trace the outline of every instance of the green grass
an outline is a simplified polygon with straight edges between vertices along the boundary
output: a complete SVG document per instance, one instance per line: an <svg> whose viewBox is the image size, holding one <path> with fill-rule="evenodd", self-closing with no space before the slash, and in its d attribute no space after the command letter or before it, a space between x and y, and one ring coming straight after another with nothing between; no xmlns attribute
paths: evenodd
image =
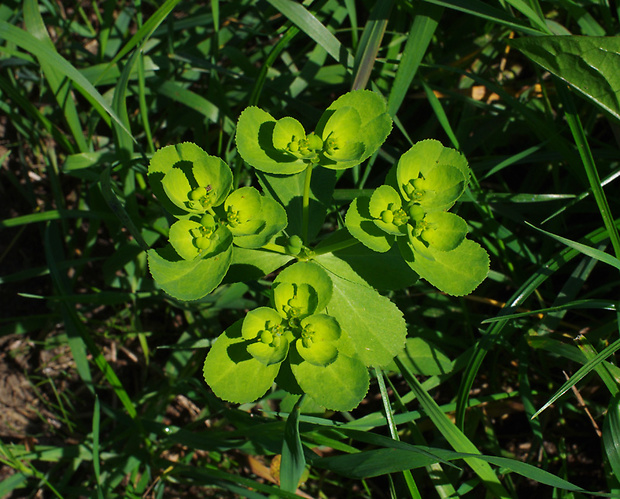
<svg viewBox="0 0 620 499"><path fill-rule="evenodd" d="M0 371L0 483L0 497L132 497L290 497L302 452L310 466L301 491L312 497L590 497L587 491L620 494L620 372L613 357L618 348L619 197L614 195L619 170L618 37L620 22L615 2L522 0L342 1L295 2L288 0L209 2L64 2L7 0L0 9ZM302 413L287 419L295 403L280 390L253 404L236 407L217 400L202 379L202 364L211 341L253 307L267 303L265 282L228 283L192 306L168 298L156 287L147 269L145 248L160 244L170 225L145 180L149 157L158 147L190 140L232 166L236 185L258 185L255 176L236 153L234 139L236 118L247 105L258 105L277 117L290 115L312 124L329 103L352 88L369 88L384 95L396 126L377 156L341 177L328 223L335 227L355 193L380 185L391 166L413 142L432 137L465 153L475 176L457 212L471 223L469 235L491 254L491 276L469 297L444 296L423 282L389 295L407 317L409 336L424 338L447 363L441 373L428 373L402 358L385 370L372 370L371 390L361 406L347 414ZM540 35L585 35L595 47L606 47L606 58L594 63L549 56ZM279 488L268 468L281 453L284 487ZM597 67L591 81L584 67Z"/></svg>

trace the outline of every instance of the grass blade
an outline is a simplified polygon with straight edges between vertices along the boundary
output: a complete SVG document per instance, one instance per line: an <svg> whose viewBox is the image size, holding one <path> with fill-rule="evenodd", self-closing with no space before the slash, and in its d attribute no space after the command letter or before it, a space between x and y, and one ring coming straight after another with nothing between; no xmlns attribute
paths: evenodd
<svg viewBox="0 0 620 499"><path fill-rule="evenodd" d="M13 43L36 56L38 59L47 61L51 66L55 67L58 72L74 82L77 88L99 113L105 121L109 123L109 117L129 134L122 122L103 97L87 79L72 65L55 51L51 49L29 33L4 21L0 20L0 39L3 38ZM0 46L0 53L2 49Z"/></svg>
<svg viewBox="0 0 620 499"><path fill-rule="evenodd" d="M311 13L300 3L295 2L291 0L268 0L268 2L293 23L303 32L326 50L329 55L346 68L352 69L354 65L354 60L352 56L348 51L334 35Z"/></svg>
<svg viewBox="0 0 620 499"><path fill-rule="evenodd" d="M420 404L435 426L448 442L453 447L455 451L472 454L480 454L477 448L450 420L436 403L424 389L415 376L411 374L401 361L396 356L395 361L401 373L408 383ZM498 497L505 498L511 498L488 463L475 459L469 458L465 458L466 462L479 477L490 492Z"/></svg>
<svg viewBox="0 0 620 499"><path fill-rule="evenodd" d="M382 370L378 368L375 368L375 373L382 397L382 400L385 414L392 439L396 440L400 440L391 405L389 399L389 395L386 386ZM409 491L410 496L414 499L421 499L419 491L410 470L403 470L403 475Z"/></svg>
<svg viewBox="0 0 620 499"><path fill-rule="evenodd" d="M352 85L352 90L364 89L367 84L388 23L389 15L393 4L393 0L386 0L377 3L371 12L370 17L366 24L358 50L355 59L354 81Z"/></svg>
<svg viewBox="0 0 620 499"><path fill-rule="evenodd" d="M620 260L600 250L591 247L548 232L542 229L538 228L527 222L526 223L527 225L568 246L592 258L607 264L619 270L620 270Z"/></svg>
<svg viewBox="0 0 620 499"><path fill-rule="evenodd" d="M557 391L552 398L545 403L531 418L535 418L557 400L593 370L603 361L620 349L620 338L600 352L583 366L559 389Z"/></svg>
<svg viewBox="0 0 620 499"><path fill-rule="evenodd" d="M282 450L282 456L280 474L280 483L283 490L290 492L295 492L305 469L306 463L302 444L299 431L299 424L300 406L304 399L303 394L297 401L287 419L284 432L284 440Z"/></svg>
<svg viewBox="0 0 620 499"><path fill-rule="evenodd" d="M440 20L444 8L425 2L417 2L415 16L410 29L411 34L407 40L388 99L387 109L390 116L395 116L399 109L408 91Z"/></svg>

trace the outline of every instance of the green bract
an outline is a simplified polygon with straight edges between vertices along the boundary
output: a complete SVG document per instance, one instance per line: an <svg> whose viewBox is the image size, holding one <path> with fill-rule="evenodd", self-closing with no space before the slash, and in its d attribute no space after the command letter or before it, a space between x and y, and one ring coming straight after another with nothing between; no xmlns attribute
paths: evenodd
<svg viewBox="0 0 620 499"><path fill-rule="evenodd" d="M321 118L314 133L307 133L303 125L293 118L285 117L277 120L268 113L256 107L250 107L243 111L239 118L237 126L236 142L239 153L246 162L255 168L266 173L290 175L303 171L310 165L318 165L337 170L353 167L371 156L381 145L391 130L392 122L386 111L385 101L377 94L363 89L346 94L330 105Z"/></svg>
<svg viewBox="0 0 620 499"><path fill-rule="evenodd" d="M294 338L293 333L286 323L283 323L283 319L274 309L266 307L261 307L249 312L243 322L242 329L242 336L247 340L256 340L248 345L247 349L250 355L265 365L278 364L282 362L286 357L288 353L289 344Z"/></svg>
<svg viewBox="0 0 620 499"><path fill-rule="evenodd" d="M403 209L401 197L391 186L383 185L375 190L371 196L368 208L369 213L376 225L384 232L398 236L407 234L406 226L409 220L409 216Z"/></svg>
<svg viewBox="0 0 620 499"><path fill-rule="evenodd" d="M229 195L224 204L225 212L225 218L228 228L234 236L243 236L256 234L265 225L265 221L261 216L262 201L259 193L254 187L243 187L236 190Z"/></svg>
<svg viewBox="0 0 620 499"><path fill-rule="evenodd" d="M399 159L394 177L399 191L390 185L383 185L376 189L370 197L359 197L351 204L345 219L347 228L352 235L370 249L380 252L387 252L396 240L406 263L419 275L446 293L460 295L470 293L488 274L488 254L474 242L466 241L467 223L457 215L446 212L464 192L469 178L469 168L465 159L455 150L443 147L437 140L426 140L416 144ZM459 272L452 275L447 272L448 268L458 268Z"/></svg>
<svg viewBox="0 0 620 499"><path fill-rule="evenodd" d="M341 331L339 324L333 317L323 314L314 314L301 321L301 336L296 345L298 352L305 361L318 366L326 366L335 360L338 354L337 345L337 341L340 337Z"/></svg>
<svg viewBox="0 0 620 499"><path fill-rule="evenodd" d="M177 253L185 260L191 260L200 255L203 258L215 255L225 250L230 244L232 240L229 232L227 228L217 223L212 215L205 214L197 221L189 219L183 219L176 222L171 226L169 236L170 243Z"/></svg>
<svg viewBox="0 0 620 499"><path fill-rule="evenodd" d="M209 155L193 143L184 143L168 146L158 150L152 157L148 170L150 183L157 197L172 214L179 217L195 214L202 214L219 205L224 201L230 191L232 184L232 173L229 167L219 158Z"/></svg>
<svg viewBox="0 0 620 499"><path fill-rule="evenodd" d="M397 166L396 174L398 186L403 197L406 201L421 205L425 212L436 211L443 211L449 209L464 192L469 180L469 167L464 157L455 150L445 147L437 140L426 140L417 143L411 149L401 156Z"/></svg>

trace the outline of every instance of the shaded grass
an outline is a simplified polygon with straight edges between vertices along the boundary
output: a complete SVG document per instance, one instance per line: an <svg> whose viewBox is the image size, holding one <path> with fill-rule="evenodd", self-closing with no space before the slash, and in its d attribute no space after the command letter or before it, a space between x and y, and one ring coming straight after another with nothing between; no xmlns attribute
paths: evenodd
<svg viewBox="0 0 620 499"><path fill-rule="evenodd" d="M312 124L331 100L356 85L376 89L386 97L397 126L377 157L341 177L337 199L351 199L350 192L377 186L410 142L431 137L459 147L469 159L475 179L458 212L471 222L471 237L484 245L492 257L492 274L472 296L453 300L421 283L390 296L406 315L411 335L424 338L454 361L452 371L413 378L394 365L376 382L364 403L350 414L300 415L303 450L312 459L380 449L387 444L344 431L349 427L415 444L509 458L530 463L587 490L616 492L614 431L596 432L611 421L619 376L612 356L586 368L589 376L576 386L580 397L566 393L536 419L530 418L558 392L567 379L617 340L617 273L602 266L596 253L568 247L529 224L604 252L619 206L613 195L602 204L599 178L616 177L619 166L614 130L619 126L593 105L569 95L523 55L507 48L509 36L538 35L563 28L576 34L617 33L618 21L605 6L569 7L512 1L506 8L480 2L392 2L391 9L371 2L314 2L306 9L296 2L144 2L124 5L108 2L61 8L49 2L4 2L0 8L0 149L2 179L0 275L3 306L0 332L9 342L1 358L8 372L24 375L19 389L3 386L4 411L24 411L28 424L2 428L0 496L34 495L123 497L292 496L279 488L267 467L282 452L283 416L294 403L278 390L256 403L234 408L214 398L200 376L208 342L266 297L263 283L229 284L192 306L166 298L153 284L139 240L152 247L166 234L169 222L146 184L146 163L156 147L191 140L232 165L238 186L254 180L236 153L233 140L236 117L248 104L259 104L275 116L290 115ZM400 474L349 478L313 465L303 490L312 497L386 497L481 496L486 488L498 497L549 496L551 490L532 469L522 475L470 459L452 467L441 461ZM393 424L385 419L386 395L392 397ZM558 485L556 497L579 497ZM58 353L58 345L68 345L72 356ZM17 397L30 384L33 396ZM335 227L339 205L329 220Z"/></svg>

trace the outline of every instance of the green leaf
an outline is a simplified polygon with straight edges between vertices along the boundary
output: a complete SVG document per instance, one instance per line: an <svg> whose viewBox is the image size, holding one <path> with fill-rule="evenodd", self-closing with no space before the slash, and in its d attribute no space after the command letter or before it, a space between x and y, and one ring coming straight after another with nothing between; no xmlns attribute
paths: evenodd
<svg viewBox="0 0 620 499"><path fill-rule="evenodd" d="M620 37L568 36L538 36L533 38L521 38L509 41L509 44L521 51L530 59L540 65L545 69L565 81L584 96L615 117L620 120L620 92L617 84L620 79Z"/></svg>
<svg viewBox="0 0 620 499"><path fill-rule="evenodd" d="M620 340L616 340L592 358L568 379L556 392L532 417L532 419L536 417L545 410L598 366L602 362L617 351L620 350Z"/></svg>
<svg viewBox="0 0 620 499"><path fill-rule="evenodd" d="M343 411L348 411L357 407L368 391L369 385L369 376L365 365L357 358L353 358L339 353L335 361L326 366L318 366L304 360L293 348L290 355L291 368L301 388L319 404L330 410Z"/></svg>
<svg viewBox="0 0 620 499"><path fill-rule="evenodd" d="M338 162L334 165L323 165L329 168L339 169L351 167L362 162L374 154L383 143L391 131L392 127L392 119L387 113L385 100L377 93L367 90L357 90L344 94L330 105L317 124L316 133L325 140L331 129L332 125L345 126L343 122L331 123L331 118L335 115L337 110L349 107L355 110L360 119L359 124L359 134L354 138L355 142L363 142L365 148L362 155L354 161L344 162L340 167ZM355 128L358 126L356 121ZM348 137L349 141L354 142ZM346 138L346 129L344 133Z"/></svg>
<svg viewBox="0 0 620 499"><path fill-rule="evenodd" d="M171 296L184 301L200 299L208 294L218 286L226 274L232 259L232 243L223 252L206 259L198 258L191 260L183 260L169 247L156 250L152 249L148 251L148 263L152 276L160 287Z"/></svg>
<svg viewBox="0 0 620 499"><path fill-rule="evenodd" d="M304 161L290 154L278 150L273 144L276 120L268 113L257 107L252 106L245 109L239 117L237 125L236 140L237 149L242 158L250 165L258 170L268 173L283 175L289 175L301 172L306 169L307 165Z"/></svg>
<svg viewBox="0 0 620 499"><path fill-rule="evenodd" d="M300 3L290 0L268 0L271 5L292 22L302 31L319 45L337 61L346 68L353 68L353 57L335 36L311 13Z"/></svg>
<svg viewBox="0 0 620 499"><path fill-rule="evenodd" d="M280 473L280 483L283 490L289 491L294 493L297 489L304 473L306 464L304 453L304 448L301 439L299 429L299 418L304 401L308 397L300 397L295 404L290 413L286 421L282 451L282 455Z"/></svg>
<svg viewBox="0 0 620 499"><path fill-rule="evenodd" d="M370 213L370 197L364 196L354 199L350 205L345 218L345 224L350 234L368 248L374 251L383 253L388 251L392 246L395 240L395 236L384 231L375 223Z"/></svg>
<svg viewBox="0 0 620 499"><path fill-rule="evenodd" d="M398 241L402 256L414 271L431 284L447 294L458 296L469 294L486 278L489 270L489 257L485 250L478 244L466 238L455 250L444 252L428 247L423 254L413 250L410 243L400 237Z"/></svg>
<svg viewBox="0 0 620 499"><path fill-rule="evenodd" d="M418 280L418 276L404 261L396 245L386 252L377 253L360 244L337 251L333 254L340 260L344 262L369 285L379 290L397 290L411 286ZM326 263L321 259L322 264Z"/></svg>
<svg viewBox="0 0 620 499"><path fill-rule="evenodd" d="M241 335L242 320L235 323L217 338L206 357L203 370L204 379L218 397L224 400L240 404L254 401L266 393L271 386L280 368L280 364L266 365L253 358L247 351L247 342Z"/></svg>
<svg viewBox="0 0 620 499"><path fill-rule="evenodd" d="M481 454L476 446L466 435L462 433L437 404L434 400L422 386L419 380L409 372L403 364L396 358L396 363L403 376L411 388L424 411L431 420L435 426L455 451L472 454ZM465 461L480 478L489 492L494 497L507 498L511 497L501 484L496 474L487 462L481 461L472 457L466 458Z"/></svg>
<svg viewBox="0 0 620 499"><path fill-rule="evenodd" d="M49 66L54 68L58 74L66 77L71 80L76 84L76 88L85 96L104 119L112 118L125 132L130 133L125 127L121 120L112 109L105 99L83 75L78 70L46 43L41 43L41 41L25 31L0 19L0 39L4 39L30 52L40 60L44 60Z"/></svg>
<svg viewBox="0 0 620 499"><path fill-rule="evenodd" d="M576 250L589 257L607 264L619 270L620 270L620 260L617 258L605 252L581 243L579 243L536 227L526 222L531 227L562 243L571 248Z"/></svg>
<svg viewBox="0 0 620 499"><path fill-rule="evenodd" d="M327 308L327 313L336 318L344 334L350 338L352 344L363 363L368 366L385 366L404 348L407 329L402 313L389 299L381 295L364 281L359 276L346 262L331 253L315 257L315 261L325 268L333 284L332 298Z"/></svg>
<svg viewBox="0 0 620 499"><path fill-rule="evenodd" d="M289 255L281 254L269 251L258 249L248 249L240 247L235 247L230 267L223 282L227 283L236 282L248 282L252 280L256 280L272 272L290 262L294 258Z"/></svg>
<svg viewBox="0 0 620 499"><path fill-rule="evenodd" d="M446 374L453 370L453 362L440 350L434 345L423 338L419 337L407 338L405 350L398 355L398 359L414 374L426 376L432 376Z"/></svg>
<svg viewBox="0 0 620 499"><path fill-rule="evenodd" d="M332 297L332 282L329 276L322 267L312 262L298 262L283 270L274 281L274 287L281 283L294 284L298 286L304 284L310 286L316 293L318 302L315 309L309 313L320 312L326 308Z"/></svg>

